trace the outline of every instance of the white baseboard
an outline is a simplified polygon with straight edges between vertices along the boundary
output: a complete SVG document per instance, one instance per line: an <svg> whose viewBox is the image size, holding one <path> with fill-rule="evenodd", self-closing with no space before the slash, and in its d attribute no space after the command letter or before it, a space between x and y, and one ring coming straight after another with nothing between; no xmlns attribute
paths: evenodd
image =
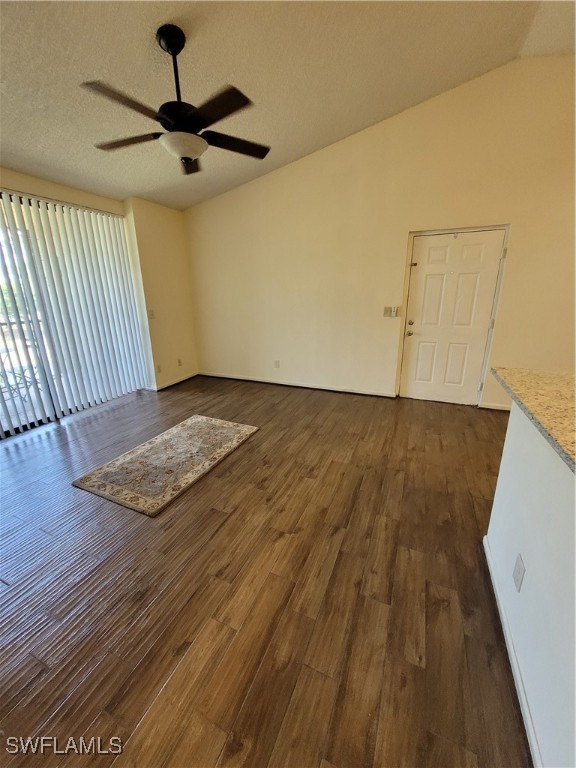
<svg viewBox="0 0 576 768"><path fill-rule="evenodd" d="M502 626L507 649L521 710L534 766L540 768L544 765L527 697L519 664L516 654L509 624L498 594L488 538L485 536L483 540L484 549L490 575Z"/></svg>
<svg viewBox="0 0 576 768"><path fill-rule="evenodd" d="M296 387L327 391L339 392L351 394L358 394L394 398L398 397L395 393L381 392L356 389L346 389L329 386L321 386L313 384L295 381L252 377L243 375L231 375L219 373L213 373L205 371L201 371L198 375L203 375L212 377L239 380L250 381Z"/></svg>
<svg viewBox="0 0 576 768"><path fill-rule="evenodd" d="M319 390L383 397L394 398L399 397L398 393L358 389L347 389L330 386L321 386L314 384L304 382L280 379L275 379L217 373L205 371L199 371L199 372L183 378L174 380L163 384L159 387L144 387L153 391L159 391L192 378L203 375L215 378L221 378L233 380L240 380L289 386ZM494 403L483 403L478 404L479 408L509 411L511 406Z"/></svg>

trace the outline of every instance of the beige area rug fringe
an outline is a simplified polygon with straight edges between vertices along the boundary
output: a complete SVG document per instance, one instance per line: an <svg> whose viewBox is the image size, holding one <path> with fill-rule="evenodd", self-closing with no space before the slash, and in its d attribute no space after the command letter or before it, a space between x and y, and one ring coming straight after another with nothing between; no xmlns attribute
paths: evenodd
<svg viewBox="0 0 576 768"><path fill-rule="evenodd" d="M149 516L155 516L176 498L252 435L259 428L199 415L195 415L78 479L73 481L72 485L100 496Z"/></svg>

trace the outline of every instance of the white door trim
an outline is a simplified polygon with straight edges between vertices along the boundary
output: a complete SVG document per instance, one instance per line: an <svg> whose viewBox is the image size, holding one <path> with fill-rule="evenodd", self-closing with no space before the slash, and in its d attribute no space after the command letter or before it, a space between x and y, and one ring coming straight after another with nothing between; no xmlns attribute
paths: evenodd
<svg viewBox="0 0 576 768"><path fill-rule="evenodd" d="M401 323L401 340L399 347L395 392L396 396L399 396L405 345L408 301L410 285L411 263L415 236L441 235L471 232L499 230L504 230L503 246L500 258L489 326L484 353L481 378L477 395L477 407L482 399L482 392L488 371L488 367L492 345L494 328L500 299L504 265L506 258L510 233L510 224L491 225L438 229L418 230L410 231L408 236L403 295L403 323Z"/></svg>

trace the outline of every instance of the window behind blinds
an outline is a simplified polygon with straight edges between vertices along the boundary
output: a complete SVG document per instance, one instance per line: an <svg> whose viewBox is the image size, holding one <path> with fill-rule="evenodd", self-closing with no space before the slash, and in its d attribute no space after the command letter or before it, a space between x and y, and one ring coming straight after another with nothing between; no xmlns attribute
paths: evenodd
<svg viewBox="0 0 576 768"><path fill-rule="evenodd" d="M136 281L128 254L123 221L120 217L2 191L0 200L0 420L3 436L109 400L146 386L148 380L136 299Z"/></svg>

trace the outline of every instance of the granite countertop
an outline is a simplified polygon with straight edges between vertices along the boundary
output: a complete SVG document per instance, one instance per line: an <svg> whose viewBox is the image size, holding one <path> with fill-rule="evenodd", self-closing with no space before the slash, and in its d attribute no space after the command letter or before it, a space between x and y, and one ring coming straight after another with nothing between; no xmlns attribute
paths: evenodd
<svg viewBox="0 0 576 768"><path fill-rule="evenodd" d="M492 373L520 408L528 417L556 451L574 472L576 455L575 438L575 376L570 372L497 367L492 369Z"/></svg>

